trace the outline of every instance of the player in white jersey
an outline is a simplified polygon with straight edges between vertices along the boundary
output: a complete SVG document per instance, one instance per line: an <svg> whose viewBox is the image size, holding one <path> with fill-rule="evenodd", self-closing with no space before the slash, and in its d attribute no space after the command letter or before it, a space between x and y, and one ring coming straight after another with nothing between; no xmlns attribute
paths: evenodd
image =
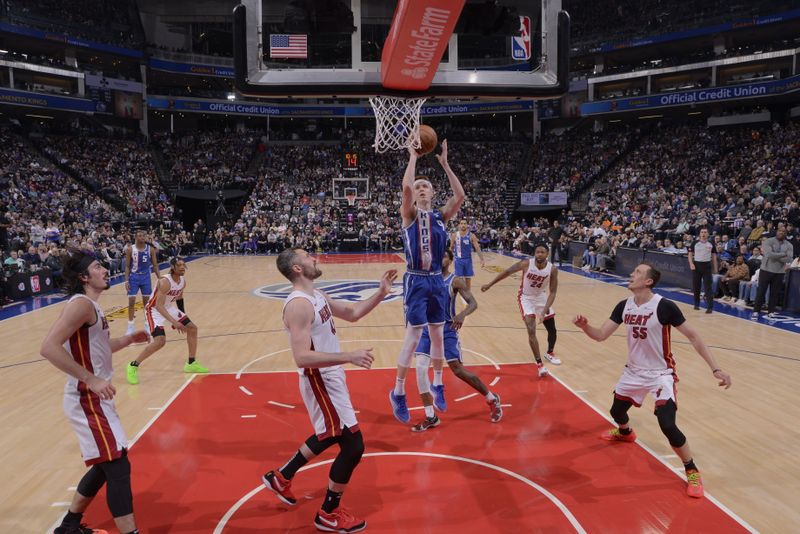
<svg viewBox="0 0 800 534"><path fill-rule="evenodd" d="M144 348L137 358L129 363L126 368L126 376L129 383L134 385L139 383L138 372L140 365L148 358L163 347L166 343L165 330L166 325L170 324L172 328L187 335L188 359L184 366L184 373L207 373L209 370L196 361L198 328L178 306L178 301L182 300L186 284L185 275L186 269L185 260L175 257L170 260L170 268L169 275L159 280L145 309L145 315L152 341Z"/></svg>
<svg viewBox="0 0 800 534"><path fill-rule="evenodd" d="M371 348L341 353L333 317L356 322L376 307L391 290L398 271L390 270L383 274L378 291L365 301L351 304L331 299L324 293L315 289L313 281L323 274L316 266L316 260L301 248L290 248L280 253L277 259L277 268L292 284L293 290L284 303L283 316L294 360L298 367L300 391L315 431L283 467L268 472L261 477L264 485L286 504L294 505L297 501L291 490L291 480L302 466L334 444L338 444L341 450L331 465L326 496L313 522L318 530L333 532L357 532L366 528L366 522L339 505L342 494L364 452L363 439L348 392L343 364L350 363L369 370L374 359Z"/></svg>
<svg viewBox="0 0 800 534"><path fill-rule="evenodd" d="M542 377L547 376L548 372L543 363L536 334L536 328L537 322L543 324L548 333L548 347L545 356L547 360L555 365L561 365L561 361L554 353L555 344L557 339L557 332L555 324L555 310L551 307L556 297L558 286L558 268L548 261L549 249L546 244L541 243L535 246L533 263L529 259L521 260L500 273L489 283L481 287L482 292L487 291L495 284L516 272L522 271L518 300L520 311L527 330L529 343L538 367L538 375Z"/></svg>
<svg viewBox="0 0 800 534"><path fill-rule="evenodd" d="M75 250L64 265L63 276L68 292L73 295L42 343L41 355L69 376L64 392L64 410L78 439L83 459L90 468L80 481L67 513L59 527L55 529L55 534L90 534L93 530L81 524L82 515L102 486L107 483L107 502L117 527L122 534L138 533L134 519L130 475L130 465L127 455L128 442L116 411L113 399L116 391L112 383L112 354L134 342L147 341L147 335L143 330L111 340L108 323L97 301L101 293L109 288L108 272L93 255Z"/></svg>
<svg viewBox="0 0 800 534"><path fill-rule="evenodd" d="M652 289L660 279L661 273L650 265L644 263L637 266L630 276L628 287L633 295L616 306L609 319L599 328L590 326L586 317L579 315L572 321L591 338L597 341L606 340L623 322L627 328L628 360L621 378L615 387L613 403L610 412L614 421L620 426L601 435L602 439L609 441L634 442L637 437L629 425L628 409L633 405L640 407L648 392L655 397L655 413L660 427L675 452L684 463L687 479L687 493L690 497L701 498L703 494L702 482L686 438L676 425L676 415L677 411L675 361L671 351L671 326L687 337L698 354L706 361L720 386L731 387L731 377L719 368L713 356L695 329L689 326L679 308L671 301L653 293Z"/></svg>

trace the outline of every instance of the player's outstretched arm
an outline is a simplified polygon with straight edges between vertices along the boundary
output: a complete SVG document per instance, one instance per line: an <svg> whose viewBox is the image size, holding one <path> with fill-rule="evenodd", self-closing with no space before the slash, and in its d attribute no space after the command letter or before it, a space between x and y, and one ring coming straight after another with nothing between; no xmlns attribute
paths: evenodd
<svg viewBox="0 0 800 534"><path fill-rule="evenodd" d="M442 217L445 222L456 216L466 197L462 184L450 166L447 158L448 150L447 140L446 139L441 143L442 149L441 154L436 156L444 171L448 178L449 184L453 194L448 200L442 210Z"/></svg>
<svg viewBox="0 0 800 534"><path fill-rule="evenodd" d="M117 338L113 338L109 340L112 353L120 350L128 346L133 343L146 343L150 340L148 334L142 329L131 334L125 335Z"/></svg>
<svg viewBox="0 0 800 534"><path fill-rule="evenodd" d="M297 298L288 303L284 311L284 322L289 333L290 346L296 365L301 368L319 368L351 363L360 367L369 369L374 359L371 348L358 350L351 352L328 353L312 350L311 329L314 319L314 309L310 302L304 299Z"/></svg>
<svg viewBox="0 0 800 534"><path fill-rule="evenodd" d="M453 287L458 295L461 295L467 304L467 307L453 317L452 324L452 328L455 330L459 330L463 324L465 318L476 310L478 306L476 299L466 285L462 278L455 278L453 282Z"/></svg>
<svg viewBox="0 0 800 534"><path fill-rule="evenodd" d="M346 303L329 298L328 295L323 293L334 317L342 319L349 322L356 322L370 312L391 292L392 286L397 277L397 269L392 269L385 272L382 276L378 290L371 297L364 301L356 303Z"/></svg>
<svg viewBox="0 0 800 534"><path fill-rule="evenodd" d="M722 370L718 365L713 356L697 331L686 322L675 328L688 338L694 348L698 353L706 362L712 371L713 376L720 381L718 385L726 389L730 388L732 384L732 380L730 375Z"/></svg>
<svg viewBox="0 0 800 534"><path fill-rule="evenodd" d="M596 341L605 341L620 325L608 318L600 328L591 326L585 316L579 315L573 319L573 323L584 332L587 336Z"/></svg>
<svg viewBox="0 0 800 534"><path fill-rule="evenodd" d="M112 399L115 393L115 389L111 382L101 379L82 366L64 349L64 345L71 336L83 326L93 324L98 318L93 305L88 299L80 298L68 303L61 315L53 325L42 343L40 354L57 368L84 383L102 399Z"/></svg>
<svg viewBox="0 0 800 534"><path fill-rule="evenodd" d="M517 262L497 275L492 281L487 284L481 285L481 291L484 292L488 291L492 286L508 277L509 276L514 273L529 268L529 260L525 260L521 260Z"/></svg>
<svg viewBox="0 0 800 534"><path fill-rule="evenodd" d="M416 216L416 211L413 198L413 186L416 176L416 164L418 155L414 149L409 147L409 160L403 177L402 188L401 214L403 226L408 226Z"/></svg>

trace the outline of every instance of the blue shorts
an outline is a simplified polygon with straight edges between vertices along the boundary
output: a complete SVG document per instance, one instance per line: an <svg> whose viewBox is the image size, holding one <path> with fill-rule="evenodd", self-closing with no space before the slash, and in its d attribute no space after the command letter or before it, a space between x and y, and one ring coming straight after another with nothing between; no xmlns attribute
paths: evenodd
<svg viewBox="0 0 800 534"><path fill-rule="evenodd" d="M404 306L406 323L413 326L422 326L428 324L443 324L445 320L445 315L449 299L448 291L441 274L423 275L414 274L406 272L404 276Z"/></svg>
<svg viewBox="0 0 800 534"><path fill-rule="evenodd" d="M140 290L143 296L149 297L152 293L151 278L149 273L145 274L131 274L129 277L130 290L128 292L128 297L135 297Z"/></svg>
<svg viewBox="0 0 800 534"><path fill-rule="evenodd" d="M455 261L455 276L460 277L473 277L474 273L472 261L471 259L460 259L456 258Z"/></svg>
<svg viewBox="0 0 800 534"><path fill-rule="evenodd" d="M456 360L462 362L460 342L457 331L452 329L452 323L446 322L444 328L444 354L445 360L449 362ZM424 328L420 341L415 352L424 355L430 356L430 345L431 343L428 328Z"/></svg>

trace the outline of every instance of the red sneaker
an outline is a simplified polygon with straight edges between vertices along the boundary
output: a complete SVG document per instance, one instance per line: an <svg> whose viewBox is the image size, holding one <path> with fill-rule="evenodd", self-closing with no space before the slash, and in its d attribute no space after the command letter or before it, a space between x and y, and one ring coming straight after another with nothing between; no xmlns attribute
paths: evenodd
<svg viewBox="0 0 800 534"><path fill-rule="evenodd" d="M274 471L270 471L261 477L265 487L277 495L280 500L286 504L290 505L295 505L297 501L295 496L291 490L291 481L284 478L280 471L276 470Z"/></svg>
<svg viewBox="0 0 800 534"><path fill-rule="evenodd" d="M687 476L687 496L694 498L703 498L704 492L702 481L700 474L697 470L688 470L686 474Z"/></svg>
<svg viewBox="0 0 800 534"><path fill-rule="evenodd" d="M493 423L497 423L502 419L503 413L500 397L495 393L495 399L492 401L487 401L490 411L490 421Z"/></svg>
<svg viewBox="0 0 800 534"><path fill-rule="evenodd" d="M314 521L314 525L318 530L327 532L346 533L360 532L366 528L366 521L355 517L348 509L340 506L331 513L327 513L321 509L317 513Z"/></svg>
<svg viewBox="0 0 800 534"><path fill-rule="evenodd" d="M599 438L608 441L633 442L636 440L636 435L634 431L632 431L626 435L621 433L619 429L615 427L612 429L601 434Z"/></svg>

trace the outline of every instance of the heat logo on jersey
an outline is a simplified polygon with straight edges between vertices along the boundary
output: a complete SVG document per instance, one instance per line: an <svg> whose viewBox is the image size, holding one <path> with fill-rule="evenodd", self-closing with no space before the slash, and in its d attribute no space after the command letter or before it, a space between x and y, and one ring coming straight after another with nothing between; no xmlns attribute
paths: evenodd
<svg viewBox="0 0 800 534"><path fill-rule="evenodd" d="M351 302L358 302L366 300L377 292L381 282L374 280L331 280L313 284L315 288L325 292L330 298ZM291 283L283 283L263 286L254 290L253 294L258 297L279 300L284 300L293 290ZM384 297L383 302L389 302L402 299L403 286L401 282L394 282L391 293Z"/></svg>
<svg viewBox="0 0 800 534"><path fill-rule="evenodd" d="M645 315L635 314L624 314L624 324L629 325L646 325L653 313L650 313Z"/></svg>
<svg viewBox="0 0 800 534"><path fill-rule="evenodd" d="M543 276L532 273L528 273L525 279L529 280L531 287L540 288L542 287L543 283L549 276Z"/></svg>

